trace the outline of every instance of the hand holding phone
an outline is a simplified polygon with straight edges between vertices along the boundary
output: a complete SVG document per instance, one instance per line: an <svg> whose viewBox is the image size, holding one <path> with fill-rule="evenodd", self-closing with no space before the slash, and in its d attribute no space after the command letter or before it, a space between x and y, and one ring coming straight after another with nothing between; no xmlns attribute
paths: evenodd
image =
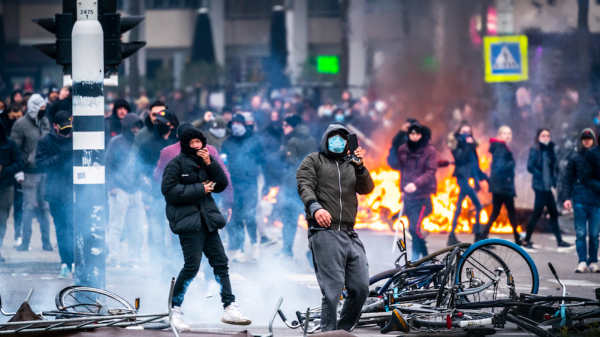
<svg viewBox="0 0 600 337"><path fill-rule="evenodd" d="M358 166L362 165L362 160L363 156L362 152L362 148L359 147L358 142L357 135L355 134L349 134L347 137L349 154L351 157L351 163L354 165Z"/></svg>

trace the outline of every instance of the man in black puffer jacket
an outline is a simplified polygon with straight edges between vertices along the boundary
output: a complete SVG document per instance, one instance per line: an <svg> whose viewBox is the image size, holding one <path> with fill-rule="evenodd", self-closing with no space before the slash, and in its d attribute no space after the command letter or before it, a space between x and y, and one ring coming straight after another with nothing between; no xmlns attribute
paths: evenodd
<svg viewBox="0 0 600 337"><path fill-rule="evenodd" d="M51 213L54 221L59 252L62 264L59 278L69 278L72 272L71 267L74 260L73 208L73 147L71 114L66 111L60 111L54 117L53 131L46 135L39 141L36 152L35 161L36 165L42 172L47 174L45 189L45 199L49 204Z"/></svg>
<svg viewBox="0 0 600 337"><path fill-rule="evenodd" d="M327 129L321 140L321 152L313 152L303 160L296 174L299 194L305 208L309 229L309 246L312 252L316 275L322 293L321 320L321 330L325 332L340 329L350 331L360 316L362 307L369 293L369 285L368 264L364 247L353 228L356 220L358 202L357 194L370 194L374 188L374 183L362 160L362 149L356 149L355 154L360 162L351 164L347 141L347 136L351 133L340 124L332 124ZM344 285L348 293L338 323L337 316L337 307Z"/></svg>
<svg viewBox="0 0 600 337"><path fill-rule="evenodd" d="M13 184L15 174L24 168L24 163L20 150L15 142L8 137L3 124L0 121L0 249L2 244L6 230L7 219L8 219L13 202L14 190ZM0 255L0 262L5 262L4 258Z"/></svg>
<svg viewBox="0 0 600 337"><path fill-rule="evenodd" d="M250 324L250 320L242 316L235 302L235 297L232 293L228 270L228 261L218 230L223 228L226 222L214 200L211 193L219 193L225 190L228 185L227 177L217 161L209 155L208 151L205 147L207 141L200 131L194 128L187 128L180 136L181 153L169 162L163 174L161 189L167 203L166 212L170 227L174 234L179 235L185 263L176 281L173 293L174 322L176 327L181 330L189 330L189 326L183 322L183 315L181 308L187 288L199 270L202 253L205 254L214 270L215 275L219 277L221 285L221 297L225 310L222 321L231 324Z"/></svg>

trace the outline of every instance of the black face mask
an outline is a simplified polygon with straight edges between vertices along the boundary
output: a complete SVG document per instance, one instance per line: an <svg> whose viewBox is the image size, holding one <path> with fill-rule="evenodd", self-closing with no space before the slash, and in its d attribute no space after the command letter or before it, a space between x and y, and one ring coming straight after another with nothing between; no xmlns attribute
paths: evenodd
<svg viewBox="0 0 600 337"><path fill-rule="evenodd" d="M170 126L165 124L160 123L162 124L155 124L154 127L153 131L155 136L160 137L162 137L168 133L169 133L170 129Z"/></svg>
<svg viewBox="0 0 600 337"><path fill-rule="evenodd" d="M66 127L68 128L60 129L58 130L61 135L65 136L69 136L71 134L72 130L72 128L70 127Z"/></svg>

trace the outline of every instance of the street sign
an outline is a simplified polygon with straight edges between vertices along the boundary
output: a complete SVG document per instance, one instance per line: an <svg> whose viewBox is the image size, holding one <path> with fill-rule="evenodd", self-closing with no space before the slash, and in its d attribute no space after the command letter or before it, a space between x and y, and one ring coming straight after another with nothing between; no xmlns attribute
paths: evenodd
<svg viewBox="0 0 600 337"><path fill-rule="evenodd" d="M528 80L528 61L527 54L528 44L526 36L485 36L484 41L485 73L485 78L486 82L515 82Z"/></svg>

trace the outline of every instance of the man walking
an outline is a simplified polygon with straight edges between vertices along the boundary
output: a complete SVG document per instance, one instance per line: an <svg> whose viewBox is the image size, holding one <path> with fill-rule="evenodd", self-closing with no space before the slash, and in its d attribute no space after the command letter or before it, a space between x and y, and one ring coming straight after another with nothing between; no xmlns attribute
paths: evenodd
<svg viewBox="0 0 600 337"><path fill-rule="evenodd" d="M32 232L32 220L35 215L37 207L38 220L40 224L41 237L44 251L52 251L52 247L49 239L49 225L50 219L48 203L44 199L44 188L46 177L45 173L40 173L35 163L36 149L40 138L49 132L49 127L47 120L43 118L46 106L45 100L38 94L34 94L28 99L26 115L15 122L11 133L11 137L20 149L25 164L22 184L23 192L22 244L15 248L19 251L28 251Z"/></svg>
<svg viewBox="0 0 600 337"><path fill-rule="evenodd" d="M108 266L118 267L122 261L120 251L120 240L124 225L128 227L127 235L128 245L128 257L134 268L138 266L142 240L142 225L144 210L140 188L140 183L134 169L135 162L132 150L135 134L144 126L141 119L136 113L128 113L121 121L122 126L121 133L110 140L105 157L106 177L106 187L109 192L108 202L110 211L109 216L108 247Z"/></svg>
<svg viewBox="0 0 600 337"><path fill-rule="evenodd" d="M60 278L70 278L72 273L72 265L74 261L73 207L73 154L72 119L68 111L60 111L53 117L53 131L46 135L40 140L36 152L35 161L41 172L48 174L45 183L45 198L49 203L54 222L61 264Z"/></svg>
<svg viewBox="0 0 600 337"><path fill-rule="evenodd" d="M19 148L15 142L7 136L3 123L0 123L0 247L1 249L4 238L6 232L7 222L13 202L14 187L13 184L15 174L23 168L23 160ZM0 262L5 262L5 260L0 254Z"/></svg>
<svg viewBox="0 0 600 337"><path fill-rule="evenodd" d="M369 293L369 283L368 264L364 247L353 228L356 220L358 200L357 193L362 195L371 193L374 188L374 183L362 160L363 156L362 149L358 148L354 154L359 160L358 164L351 161L346 138L350 133L346 128L338 124L332 124L327 129L321 141L321 152L313 152L303 160L297 172L298 193L305 207L309 231L309 246L312 252L317 279L323 295L321 310L321 331L340 330L350 331L360 316L362 307ZM338 323L337 316L337 305L345 285L348 294Z"/></svg>

